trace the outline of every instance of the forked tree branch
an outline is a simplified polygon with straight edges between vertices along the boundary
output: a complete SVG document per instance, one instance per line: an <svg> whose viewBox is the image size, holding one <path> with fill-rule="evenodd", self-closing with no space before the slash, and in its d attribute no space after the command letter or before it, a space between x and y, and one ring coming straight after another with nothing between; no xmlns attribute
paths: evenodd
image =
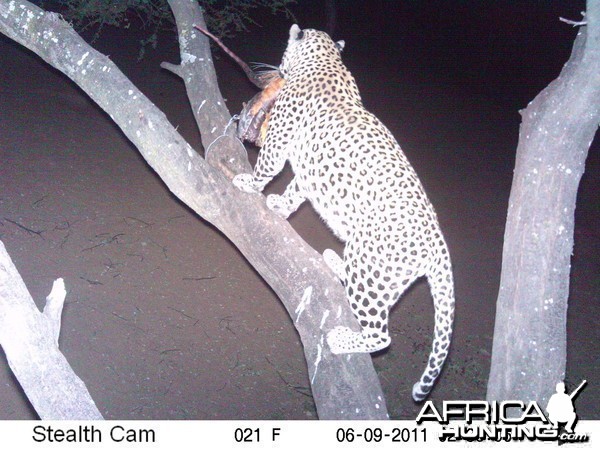
<svg viewBox="0 0 600 450"><path fill-rule="evenodd" d="M198 2L169 0L178 24L181 59L179 66L169 66L185 80L189 98L201 133L205 149L211 148L206 160L199 156L169 123L167 119L120 71L106 56L97 52L81 39L59 15L46 12L24 0L0 0L0 31L31 50L73 80L112 118L174 194L202 217L216 226L233 242L281 299L298 331L303 344L313 396L319 417L323 419L386 419L387 411L380 384L368 354L333 356L325 343L325 335L333 326L344 325L360 330L346 300L343 288L326 266L320 255L301 239L287 222L280 219L266 208L263 196L246 194L235 189L229 180L237 173L250 171L242 144L235 139L232 127L227 128L230 118L217 86L207 38L192 26L204 23Z"/></svg>
<svg viewBox="0 0 600 450"><path fill-rule="evenodd" d="M59 349L58 343L63 305L66 295L63 279L56 280L46 302L43 314L38 310L21 277L0 240L0 345L4 350L9 365L41 419L48 420L78 420L103 419L101 415L82 380L76 375Z"/></svg>

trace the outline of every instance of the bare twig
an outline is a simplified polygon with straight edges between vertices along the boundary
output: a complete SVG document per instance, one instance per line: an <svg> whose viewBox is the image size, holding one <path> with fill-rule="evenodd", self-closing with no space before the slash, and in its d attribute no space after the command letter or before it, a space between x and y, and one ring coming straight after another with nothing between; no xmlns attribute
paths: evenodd
<svg viewBox="0 0 600 450"><path fill-rule="evenodd" d="M27 232L31 234L33 234L37 235L43 239L42 233L46 231L47 230L42 230L38 231L31 229L17 222L5 217L4 219L9 222L17 226Z"/></svg>
<svg viewBox="0 0 600 450"><path fill-rule="evenodd" d="M223 329L224 328L225 329L234 335L236 335L235 331L233 331L230 327L231 323L233 320L232 316L224 316L226 317L219 318L219 327Z"/></svg>
<svg viewBox="0 0 600 450"><path fill-rule="evenodd" d="M216 276L209 276L205 277L183 277L182 280L191 281L196 281L211 280L217 278Z"/></svg>
<svg viewBox="0 0 600 450"><path fill-rule="evenodd" d="M143 225L145 227L143 228L149 227L153 225L153 223L149 223L137 218L129 216L123 218L124 222L128 225L130 225L130 222L128 221L137 222Z"/></svg>
<svg viewBox="0 0 600 450"><path fill-rule="evenodd" d="M170 306L167 307L167 308L180 314L185 317L195 321L194 325L199 322L199 321L200 320L195 317L191 316L183 311Z"/></svg>
<svg viewBox="0 0 600 450"><path fill-rule="evenodd" d="M33 208L37 207L39 203L43 202L48 196L49 195L45 195L43 196L34 202L33 201L32 208Z"/></svg>
<svg viewBox="0 0 600 450"><path fill-rule="evenodd" d="M85 248L81 251L86 251L94 249L101 246L104 246L116 241L118 242L118 238L125 235L125 233L119 233L117 234L112 236L112 237L105 239L99 243L93 246L86 248ZM100 235L95 236L99 238Z"/></svg>
<svg viewBox="0 0 600 450"><path fill-rule="evenodd" d="M273 368L279 377L287 387L302 395L303 395L312 399L313 398L309 387L305 386L293 385L286 380L281 373L266 356L265 359Z"/></svg>
<svg viewBox="0 0 600 450"><path fill-rule="evenodd" d="M563 22L573 26L573 27L578 26L582 26L587 25L587 20L577 21L575 21L561 17L559 17L559 20ZM586 12L582 10L581 14L584 18L586 16Z"/></svg>
<svg viewBox="0 0 600 450"><path fill-rule="evenodd" d="M91 285L103 285L103 283L98 281L89 279L82 276L78 277L83 280L88 282Z"/></svg>

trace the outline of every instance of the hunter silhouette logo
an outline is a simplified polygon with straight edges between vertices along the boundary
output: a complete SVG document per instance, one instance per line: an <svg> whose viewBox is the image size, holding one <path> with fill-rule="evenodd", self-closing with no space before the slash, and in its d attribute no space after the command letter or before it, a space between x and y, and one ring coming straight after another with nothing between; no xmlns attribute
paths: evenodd
<svg viewBox="0 0 600 450"><path fill-rule="evenodd" d="M436 422L443 426L438 437L441 442L452 441L531 441L558 441L559 444L589 442L589 434L575 434L574 429L577 418L574 406L574 400L586 385L587 381L583 380L579 386L568 395L563 381L556 384L556 393L551 396L546 407L547 415L536 401L523 402L519 400L491 401L476 400L472 401L454 400L444 401L439 410L432 401L427 401L416 418L416 422L419 426L422 422Z"/></svg>
<svg viewBox="0 0 600 450"><path fill-rule="evenodd" d="M579 386L570 394L566 393L565 383L561 382L557 383L556 388L556 393L552 395L546 408L549 420L551 421L555 428L559 429L559 425L562 423L566 424L565 429L566 433L570 434L574 434L573 428L577 418L573 402L575 398L587 384L587 380L583 380Z"/></svg>

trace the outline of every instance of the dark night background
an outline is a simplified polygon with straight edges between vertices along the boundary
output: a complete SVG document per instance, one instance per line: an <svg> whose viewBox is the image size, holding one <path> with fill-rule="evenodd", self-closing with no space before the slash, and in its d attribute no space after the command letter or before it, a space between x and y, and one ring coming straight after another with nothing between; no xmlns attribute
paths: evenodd
<svg viewBox="0 0 600 450"><path fill-rule="evenodd" d="M110 419L315 419L301 346L290 320L274 295L225 238L171 196L108 117L62 75L25 50L0 35L0 235L35 300L41 305L55 277L64 276L68 290L60 347L86 384L104 416ZM457 303L456 329L450 357L430 399L485 399L501 261L503 232L520 122L519 113L560 71L569 56L577 30L557 18L580 20L585 1L338 1L333 38L346 40L343 58L357 80L365 105L391 129L418 173L436 209L453 258ZM570 389L586 378L589 384L574 404L581 419L598 419L599 389L600 202L599 185L600 154L597 136L591 148L578 197L569 307L567 385ZM392 418L413 419L421 408L410 399L410 388L424 367L432 336L433 310L426 282L419 282L394 309L391 316L392 346L374 358ZM158 107L197 150L202 150L181 81L159 67L160 61L178 62L178 51L173 34L162 33L158 47L138 62L139 40L145 33L134 27L127 30L107 29L93 46L110 57ZM265 13L249 31L225 42L245 60L279 64L292 21ZM215 52L221 90L234 114L256 91L223 53ZM5 363L0 363L0 419L35 418ZM342 248L307 205L289 219L300 235L318 250ZM301 1L291 8L301 27L327 29L325 1ZM268 189L279 192L291 175L286 173ZM29 234L12 222L43 231L42 237ZM110 244L94 246L118 235Z"/></svg>

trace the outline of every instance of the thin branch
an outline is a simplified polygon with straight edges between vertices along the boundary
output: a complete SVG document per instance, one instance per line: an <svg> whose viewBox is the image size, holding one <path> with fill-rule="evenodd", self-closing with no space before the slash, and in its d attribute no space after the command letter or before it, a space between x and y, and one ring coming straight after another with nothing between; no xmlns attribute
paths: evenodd
<svg viewBox="0 0 600 450"><path fill-rule="evenodd" d="M577 21L575 21L561 17L559 17L559 20L565 23L572 25L573 27L578 26L582 26L587 25L587 20ZM581 14L584 18L586 15L585 11L582 11Z"/></svg>

